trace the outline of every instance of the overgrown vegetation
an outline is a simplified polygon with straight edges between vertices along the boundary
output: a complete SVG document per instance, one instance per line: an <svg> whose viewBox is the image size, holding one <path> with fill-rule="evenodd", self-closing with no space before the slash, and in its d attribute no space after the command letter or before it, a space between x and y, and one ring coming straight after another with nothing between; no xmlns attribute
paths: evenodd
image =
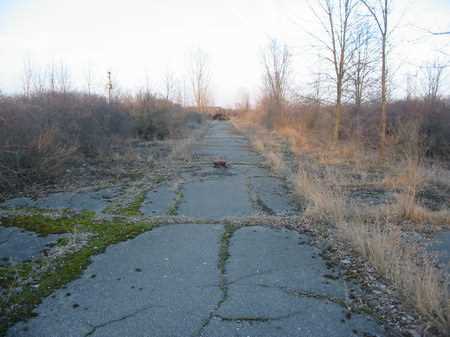
<svg viewBox="0 0 450 337"><path fill-rule="evenodd" d="M133 96L116 97L110 104L103 96L73 92L50 91L35 92L27 96L0 96L0 179L0 197L8 192L22 190L26 185L53 182L64 174L68 168L84 158L106 157L116 149L127 145L135 138L146 140L182 137L187 130L202 122L202 116L196 112L184 110L181 106L147 92L139 93Z"/></svg>
<svg viewBox="0 0 450 337"><path fill-rule="evenodd" d="M387 105L389 120L384 155L380 157L378 149L378 132L373 130L376 105L366 104L355 114L351 105L345 106L341 127L340 140L336 142L333 132L335 122L334 107L327 105L285 102L284 110L271 119L276 120L272 128L268 129L265 120L269 108L263 102L254 110L241 113L235 123L251 134L253 143L258 150L263 153L273 169L287 175L306 209L304 215L321 231L325 228L329 237L350 244L354 251L368 260L377 272L397 288L406 305L413 307L428 324L443 335L450 331L450 298L448 292L448 275L437 267L421 242L407 240L410 231L426 232L450 225L450 205L442 198L434 196L436 189L445 191L450 188L450 171L445 167L449 155L450 133L435 125L450 125L450 105L448 101L437 99L432 103L425 99L412 101L398 101ZM294 158L288 158L282 146L287 143Z"/></svg>

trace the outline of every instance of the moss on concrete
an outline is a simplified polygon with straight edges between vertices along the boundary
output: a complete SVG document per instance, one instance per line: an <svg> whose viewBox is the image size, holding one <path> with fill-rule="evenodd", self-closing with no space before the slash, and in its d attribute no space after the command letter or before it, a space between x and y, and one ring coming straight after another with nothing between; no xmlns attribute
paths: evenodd
<svg viewBox="0 0 450 337"><path fill-rule="evenodd" d="M21 228L46 236L50 234L59 234L72 232L75 226L85 226L92 223L95 216L95 212L85 211L73 216L68 215L67 213L63 213L63 215L58 217L52 217L36 211L34 213L27 215L20 215L12 217L4 217L0 219L2 226L9 227L16 227Z"/></svg>
<svg viewBox="0 0 450 337"><path fill-rule="evenodd" d="M116 209L111 211L111 213L124 216L139 216L143 214L140 210L140 209L145 199L145 191L143 191L136 195L136 197L125 207L120 207Z"/></svg>
<svg viewBox="0 0 450 337"><path fill-rule="evenodd" d="M95 221L91 214L84 214L72 217L51 218L37 214L26 216L22 216L6 219L4 223L34 231L43 234L71 232L77 225L77 230L93 233L92 239L80 250L69 255L56 259L47 271L39 275L33 275L33 269L31 263L26 263L0 268L0 284L11 295L3 297L0 301L0 310L2 314L0 321L0 336L4 336L8 328L18 321L27 319L33 316L33 310L44 298L74 279L79 277L82 272L91 262L91 256L101 253L110 245L133 238L142 233L151 230L154 226L148 223L127 223L112 221ZM24 278L33 277L33 285L29 284L24 285L19 291L13 291L17 285L17 276Z"/></svg>

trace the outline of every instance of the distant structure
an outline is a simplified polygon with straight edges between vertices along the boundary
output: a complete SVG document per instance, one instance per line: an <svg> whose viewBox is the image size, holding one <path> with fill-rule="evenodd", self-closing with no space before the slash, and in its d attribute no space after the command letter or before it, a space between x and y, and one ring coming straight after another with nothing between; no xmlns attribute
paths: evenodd
<svg viewBox="0 0 450 337"><path fill-rule="evenodd" d="M111 76L111 71L108 71L107 74L108 79L106 87L107 91L107 103L110 104L112 95L112 90L113 88Z"/></svg>

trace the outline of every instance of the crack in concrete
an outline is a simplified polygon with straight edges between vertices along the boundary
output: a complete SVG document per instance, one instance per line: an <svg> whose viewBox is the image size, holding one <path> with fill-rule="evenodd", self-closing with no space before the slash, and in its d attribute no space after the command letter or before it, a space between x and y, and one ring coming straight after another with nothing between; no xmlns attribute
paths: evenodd
<svg viewBox="0 0 450 337"><path fill-rule="evenodd" d="M271 317L267 316L251 316L231 317L223 316L217 313L228 298L228 287L233 284L245 279L260 275L267 274L274 272L276 270L271 270L249 274L241 277L232 281L227 281L225 274L224 265L221 271L220 288L222 291L222 296L213 311L211 311L207 319L203 323L199 330L193 334L193 337L200 337L206 328L214 318L218 318L223 321L242 322L256 323L259 322L272 322L290 318L298 315L304 313L304 310L296 311L288 314ZM254 284L258 287L275 288L291 296L310 298L317 300L330 302L341 306L347 310L351 310L344 299L342 299L325 294L317 293L309 291L297 289L293 289L281 286L275 286L264 284ZM229 245L229 240L226 246L228 251ZM228 235L228 240L232 236Z"/></svg>
<svg viewBox="0 0 450 337"><path fill-rule="evenodd" d="M259 194L255 189L253 186L251 177L247 177L248 181L247 182L247 189L250 200L253 206L256 210L261 212L266 215L272 216L276 216L276 212L269 207L261 198Z"/></svg>
<svg viewBox="0 0 450 337"><path fill-rule="evenodd" d="M213 318L215 317L218 311L228 298L228 283L226 279L226 271L225 273L226 264L230 256L229 249L231 238L235 232L239 228L231 225L226 225L225 230L220 243L220 248L218 261L219 279L219 287L222 293L222 295L215 307L209 314L208 318L204 320L201 326L197 331L193 333L192 337L200 337Z"/></svg>
<svg viewBox="0 0 450 337"><path fill-rule="evenodd" d="M287 314L273 317L261 316L256 316L228 317L215 314L214 317L218 318L224 321L239 322L251 322L249 323L258 322L270 322L277 321L290 318L296 316L305 312L305 310L300 310Z"/></svg>
<svg viewBox="0 0 450 337"><path fill-rule="evenodd" d="M87 323L91 328L91 330L87 332L84 336L85 337L91 336L98 330L112 324L123 321L136 315L156 307L154 306L149 305L141 308L129 314L123 316L119 318L111 320L108 321L97 325L94 325Z"/></svg>
<svg viewBox="0 0 450 337"><path fill-rule="evenodd" d="M328 301L341 306L348 310L351 308L347 303L345 299L332 296L327 294L310 291L299 289L294 289L286 287L280 286L276 286L264 284L255 284L255 286L260 287L277 289L281 291L290 296L301 297L306 298L310 298L323 301Z"/></svg>
<svg viewBox="0 0 450 337"><path fill-rule="evenodd" d="M240 282L240 281L255 277L256 276L271 274L272 273L280 270L282 269L273 269L275 270L270 270L248 274L227 282L227 286Z"/></svg>
<svg viewBox="0 0 450 337"><path fill-rule="evenodd" d="M256 197L256 204L258 207L258 208L262 210L262 212L268 215L276 215L276 212L269 207L261 198L258 193L255 193Z"/></svg>

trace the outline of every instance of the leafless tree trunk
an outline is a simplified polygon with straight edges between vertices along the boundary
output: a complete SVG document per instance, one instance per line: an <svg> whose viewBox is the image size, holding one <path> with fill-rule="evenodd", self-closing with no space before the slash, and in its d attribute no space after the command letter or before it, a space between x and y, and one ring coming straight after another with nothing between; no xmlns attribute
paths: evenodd
<svg viewBox="0 0 450 337"><path fill-rule="evenodd" d="M210 75L208 62L208 58L207 54L203 51L199 49L191 55L191 74L190 72L194 101L199 112L206 113L208 108L209 100L209 95Z"/></svg>
<svg viewBox="0 0 450 337"><path fill-rule="evenodd" d="M274 125L274 121L282 112L285 101L289 83L290 61L290 54L287 45L281 43L276 40L271 40L267 49L263 54L264 74L264 87L269 100L269 104L267 118L267 126L271 129Z"/></svg>
<svg viewBox="0 0 450 337"><path fill-rule="evenodd" d="M63 63L62 62L59 64L58 75L58 91L64 94L66 94L70 89L70 75L68 67Z"/></svg>
<svg viewBox="0 0 450 337"><path fill-rule="evenodd" d="M31 59L28 58L24 60L23 67L23 77L22 79L23 93L25 97L29 98L31 97L33 81L33 67Z"/></svg>
<svg viewBox="0 0 450 337"><path fill-rule="evenodd" d="M369 45L371 37L371 33L367 27L361 27L361 29L356 32L354 41L353 41L355 49L352 61L352 69L350 73L350 78L353 88L353 95L354 103L358 110L359 110L364 98L367 88L369 77L372 71L372 65L373 63L370 57L370 53L371 53Z"/></svg>
<svg viewBox="0 0 450 337"><path fill-rule="evenodd" d="M389 35L388 22L392 0L377 0L376 6L371 6L368 0L360 0L365 6L376 23L380 33L381 43L381 107L380 130L380 157L384 157L386 141L387 119L387 70L388 72L387 63L387 44Z"/></svg>
<svg viewBox="0 0 450 337"><path fill-rule="evenodd" d="M336 142L340 139L342 131L342 100L346 76L351 58L352 52L351 38L352 18L352 14L357 3L353 0L325 0L320 2L320 7L322 13L326 15L326 20L322 20L322 14L312 10L328 36L327 41L323 41L329 56L325 58L331 63L334 69L336 90L335 118L334 138Z"/></svg>
<svg viewBox="0 0 450 337"><path fill-rule="evenodd" d="M48 73L49 79L48 77L49 83L49 89L51 93L54 93L56 90L56 66L54 62L52 62L48 67Z"/></svg>
<svg viewBox="0 0 450 337"><path fill-rule="evenodd" d="M33 89L34 93L41 95L45 93L47 86L46 76L45 69L40 68L34 72L33 77Z"/></svg>
<svg viewBox="0 0 450 337"><path fill-rule="evenodd" d="M361 106L366 96L373 69L373 65L374 61L371 57L372 51L370 48L370 42L372 37L372 33L366 22L362 21L354 33L352 43L354 52L352 53L351 68L349 72L349 79L351 84L353 100L355 108L354 110L355 116L351 119L355 121L353 129L358 134L360 130L360 118Z"/></svg>
<svg viewBox="0 0 450 337"><path fill-rule="evenodd" d="M176 80L174 74L170 71L166 71L166 72L164 76L164 98L167 100L172 100L174 97L176 93Z"/></svg>

